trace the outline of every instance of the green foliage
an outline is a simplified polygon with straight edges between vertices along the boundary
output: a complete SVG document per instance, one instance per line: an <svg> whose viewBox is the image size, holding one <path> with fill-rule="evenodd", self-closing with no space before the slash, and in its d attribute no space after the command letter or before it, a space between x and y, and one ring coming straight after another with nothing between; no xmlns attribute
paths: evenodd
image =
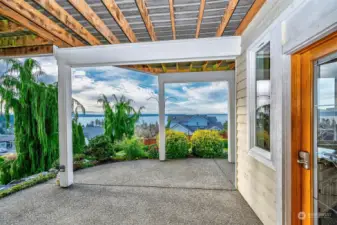
<svg viewBox="0 0 337 225"><path fill-rule="evenodd" d="M0 157L0 184L9 184L7 183L11 182L13 174L12 169L14 166L15 161L14 160L10 160Z"/></svg>
<svg viewBox="0 0 337 225"><path fill-rule="evenodd" d="M226 149L228 149L228 139L223 139L223 147Z"/></svg>
<svg viewBox="0 0 337 225"><path fill-rule="evenodd" d="M187 136L182 132L175 131L171 130L167 129L169 130L166 130L166 157L169 159L184 158L188 156L189 142ZM157 137L158 144L159 146L159 140Z"/></svg>
<svg viewBox="0 0 337 225"><path fill-rule="evenodd" d="M12 187L3 191L0 191L0 199L5 197L11 194L19 191L33 186L47 181L56 177L56 174L52 173L49 173L45 175L42 174L30 180L23 182Z"/></svg>
<svg viewBox="0 0 337 225"><path fill-rule="evenodd" d="M38 81L38 77L44 74L37 61L31 59L27 59L23 62L13 59L6 60L9 69L1 76L0 93L0 108L3 108L8 128L10 120L10 113L14 114L14 121L15 143L17 155L15 162L11 162L11 168L9 174L1 176L7 179L10 175L12 179L16 179L50 169L59 155L58 128L58 91L56 85L47 85ZM75 134L79 137L74 139L75 150L81 149L84 142L82 138L83 131L78 126L76 121ZM7 163L2 171L9 171Z"/></svg>
<svg viewBox="0 0 337 225"><path fill-rule="evenodd" d="M16 162L12 166L12 178L16 179L28 175L47 170L58 156L58 106L57 99L58 101L57 87L53 85L46 85L37 81L37 77L43 73L37 61L32 59L28 59L23 62L17 60L11 59L7 61L9 67L8 71L2 76L0 90L1 105L4 109L8 127L9 124L10 112L14 113L15 144L18 155Z"/></svg>
<svg viewBox="0 0 337 225"><path fill-rule="evenodd" d="M86 150L85 153L94 157L99 161L103 161L108 160L115 154L114 147L110 139L104 135L100 135L95 137L90 140Z"/></svg>
<svg viewBox="0 0 337 225"><path fill-rule="evenodd" d="M142 107L137 111L131 106L132 100L130 99L126 99L123 95L118 99L116 95L113 95L114 103L113 105L104 94L97 102L101 103L104 111L104 135L110 138L111 141L113 142L122 140L125 137L130 138L134 135L135 129L135 125L139 118L141 114Z"/></svg>
<svg viewBox="0 0 337 225"><path fill-rule="evenodd" d="M223 150L224 146L222 137L220 136L218 131L208 130L197 130L197 131L193 133L191 140L192 144L192 153L196 156L205 158L209 158L222 157L223 155Z"/></svg>
<svg viewBox="0 0 337 225"><path fill-rule="evenodd" d="M148 157L150 159L159 159L159 150L157 145L155 144L151 144L153 145L147 146L149 147L147 151Z"/></svg>
<svg viewBox="0 0 337 225"><path fill-rule="evenodd" d="M125 159L128 160L132 160L137 159L144 158L146 155L143 149L144 146L142 142L138 139L134 137L130 138L130 139L128 138L124 139L116 144L121 151L125 153Z"/></svg>
<svg viewBox="0 0 337 225"><path fill-rule="evenodd" d="M75 154L73 157L73 161L75 162L76 161L80 161L86 158L86 155L81 153L79 154Z"/></svg>
<svg viewBox="0 0 337 225"><path fill-rule="evenodd" d="M77 122L78 121L74 119L72 122L72 126L73 144L73 153L76 154L83 153L85 146L85 138L82 126L81 124Z"/></svg>

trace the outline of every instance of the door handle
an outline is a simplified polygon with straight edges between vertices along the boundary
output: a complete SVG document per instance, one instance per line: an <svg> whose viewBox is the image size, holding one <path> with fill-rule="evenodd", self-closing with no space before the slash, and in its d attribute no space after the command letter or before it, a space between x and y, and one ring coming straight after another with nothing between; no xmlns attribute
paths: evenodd
<svg viewBox="0 0 337 225"><path fill-rule="evenodd" d="M298 158L297 163L301 165L304 169L309 170L310 168L310 155L309 153L304 151L300 151L298 154Z"/></svg>

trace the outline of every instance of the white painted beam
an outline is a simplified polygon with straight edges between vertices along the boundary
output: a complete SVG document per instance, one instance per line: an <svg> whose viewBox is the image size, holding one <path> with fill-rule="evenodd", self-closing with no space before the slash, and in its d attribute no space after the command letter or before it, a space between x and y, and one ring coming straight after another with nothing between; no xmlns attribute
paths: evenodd
<svg viewBox="0 0 337 225"><path fill-rule="evenodd" d="M60 187L67 187L73 184L73 162L72 139L72 120L71 113L72 93L71 71L71 67L63 62L59 60L58 62L58 100L59 138L59 142L60 166L65 166L65 171L60 173Z"/></svg>
<svg viewBox="0 0 337 225"><path fill-rule="evenodd" d="M61 58L67 64L73 67L77 67L111 65L123 65L146 64L173 62L199 61L210 60L236 59L234 58L241 54L241 37L237 36L229 36L229 37L195 39L153 42L146 42L125 44L113 45L91 46L66 48L55 48L55 54L56 58Z"/></svg>

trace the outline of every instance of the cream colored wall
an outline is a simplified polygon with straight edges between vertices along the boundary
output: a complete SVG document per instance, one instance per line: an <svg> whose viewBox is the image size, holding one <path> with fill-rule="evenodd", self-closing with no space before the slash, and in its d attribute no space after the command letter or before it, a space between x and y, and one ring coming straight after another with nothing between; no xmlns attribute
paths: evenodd
<svg viewBox="0 0 337 225"><path fill-rule="evenodd" d="M236 87L237 135L237 181L238 189L242 195L261 220L266 225L277 225L276 198L276 172L258 161L252 157L248 155L249 148L248 139L247 95L246 68L246 50L273 22L294 0L268 0L242 35L242 53L236 60Z"/></svg>

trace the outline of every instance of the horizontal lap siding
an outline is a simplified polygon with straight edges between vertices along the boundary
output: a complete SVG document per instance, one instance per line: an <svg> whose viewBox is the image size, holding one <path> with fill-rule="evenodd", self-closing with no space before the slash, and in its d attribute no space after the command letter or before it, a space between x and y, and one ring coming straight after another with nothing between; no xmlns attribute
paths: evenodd
<svg viewBox="0 0 337 225"><path fill-rule="evenodd" d="M248 155L249 148L248 139L248 123L247 95L246 50L265 30L293 0L283 0L281 1L267 1L263 7L254 19L242 36L242 44L243 52L236 60L236 105L237 145L237 179L238 189L242 195L257 215L265 225L272 225L276 224L276 186L275 171L267 167L252 157Z"/></svg>
<svg viewBox="0 0 337 225"><path fill-rule="evenodd" d="M236 117L237 121L237 166L238 188L240 192L264 224L275 224L276 213L275 208L275 175L273 171L257 161L255 159L248 155L248 148L247 106L246 65L245 58L245 54L243 54L236 60L242 63L237 63L236 86L237 92L236 109L237 113Z"/></svg>

